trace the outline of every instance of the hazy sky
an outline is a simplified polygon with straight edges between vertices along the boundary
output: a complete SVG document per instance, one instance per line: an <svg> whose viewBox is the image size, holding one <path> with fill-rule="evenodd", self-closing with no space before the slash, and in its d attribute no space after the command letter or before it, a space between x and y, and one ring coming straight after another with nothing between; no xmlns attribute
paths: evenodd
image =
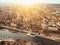
<svg viewBox="0 0 60 45"><path fill-rule="evenodd" d="M60 4L60 0L33 0L33 1L37 2L36 1L40 3L55 3ZM0 0L0 3L21 3L21 0Z"/></svg>

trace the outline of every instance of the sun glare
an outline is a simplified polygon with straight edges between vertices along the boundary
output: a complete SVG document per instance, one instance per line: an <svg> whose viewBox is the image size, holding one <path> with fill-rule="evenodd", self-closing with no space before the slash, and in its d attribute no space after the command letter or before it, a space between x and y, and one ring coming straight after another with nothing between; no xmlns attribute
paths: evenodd
<svg viewBox="0 0 60 45"><path fill-rule="evenodd" d="M35 0L21 0L20 3L26 6L30 6L37 3Z"/></svg>
<svg viewBox="0 0 60 45"><path fill-rule="evenodd" d="M25 5L31 5L33 1L31 0L23 0L21 3Z"/></svg>

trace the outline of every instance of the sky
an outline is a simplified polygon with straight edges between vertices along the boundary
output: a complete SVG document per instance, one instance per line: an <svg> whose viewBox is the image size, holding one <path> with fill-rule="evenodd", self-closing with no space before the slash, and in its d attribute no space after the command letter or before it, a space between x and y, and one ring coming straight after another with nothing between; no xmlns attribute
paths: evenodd
<svg viewBox="0 0 60 45"><path fill-rule="evenodd" d="M56 4L60 4L60 0L33 0L33 2L44 3L49 3L50 4L51 3ZM0 0L0 3L20 3L24 1L21 0ZM25 0L25 2L26 2L26 1Z"/></svg>

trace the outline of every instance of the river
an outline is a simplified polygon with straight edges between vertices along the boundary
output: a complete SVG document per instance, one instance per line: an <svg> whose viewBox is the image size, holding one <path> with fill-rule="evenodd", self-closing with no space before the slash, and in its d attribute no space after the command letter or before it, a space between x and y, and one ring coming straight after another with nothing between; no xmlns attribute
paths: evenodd
<svg viewBox="0 0 60 45"><path fill-rule="evenodd" d="M13 33L12 32L5 29L2 29L0 32L0 37L7 39L25 39L29 41L40 42L44 45L60 45L60 42L59 42L45 38L39 37L38 36L32 37L28 35L23 34L19 32Z"/></svg>

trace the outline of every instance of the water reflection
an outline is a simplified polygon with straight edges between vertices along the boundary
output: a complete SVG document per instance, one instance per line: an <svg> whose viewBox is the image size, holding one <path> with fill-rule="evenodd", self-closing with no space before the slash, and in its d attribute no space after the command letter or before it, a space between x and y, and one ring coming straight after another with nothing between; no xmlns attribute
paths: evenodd
<svg viewBox="0 0 60 45"><path fill-rule="evenodd" d="M18 39L16 38L21 39L33 40L32 39L32 37L30 36L28 36L19 32L15 33L12 33L12 32L5 29L4 29L0 31L0 36L1 38L12 39Z"/></svg>

